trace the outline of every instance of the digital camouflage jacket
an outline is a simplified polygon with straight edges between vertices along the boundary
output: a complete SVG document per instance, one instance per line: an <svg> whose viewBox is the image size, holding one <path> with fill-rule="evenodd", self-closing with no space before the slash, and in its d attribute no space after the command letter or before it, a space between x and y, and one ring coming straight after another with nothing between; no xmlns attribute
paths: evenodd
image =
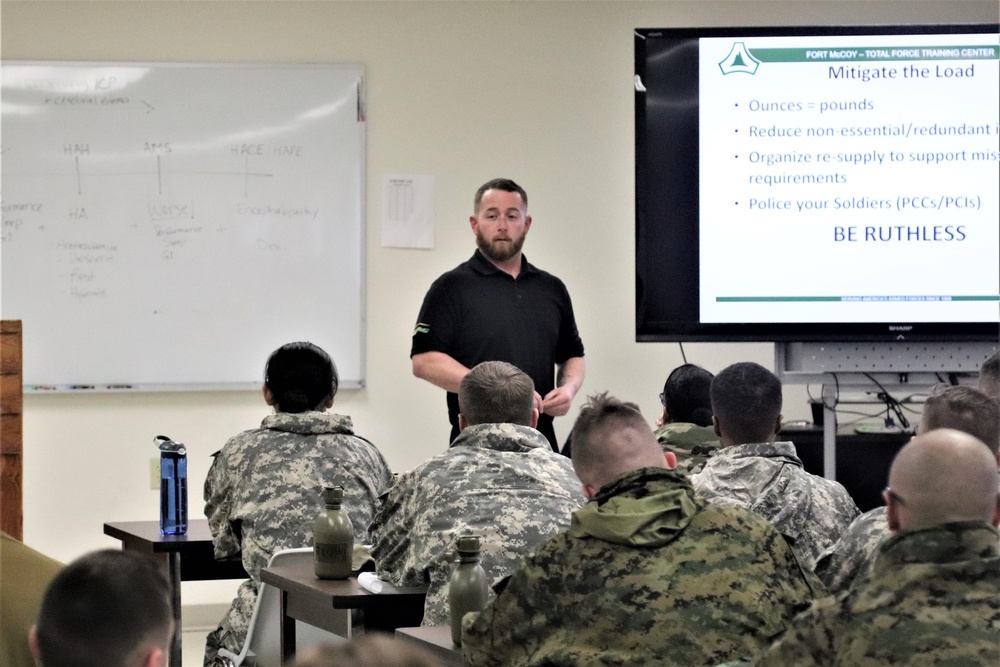
<svg viewBox="0 0 1000 667"><path fill-rule="evenodd" d="M860 580L848 593L823 599L794 621L787 633L772 647L758 665L764 667L819 665L846 667L957 665L964 667L995 667L1000 664L1000 534L986 522L957 522L894 535L881 548L869 578Z"/></svg>
<svg viewBox="0 0 1000 667"><path fill-rule="evenodd" d="M696 495L711 502L737 505L751 510L768 520L791 541L805 568L812 570L821 554L836 542L860 511L842 484L806 472L790 441L732 446L720 449L692 479Z"/></svg>
<svg viewBox="0 0 1000 667"><path fill-rule="evenodd" d="M546 439L536 429L512 424L480 424L464 429L447 450L400 477L376 515L371 528L372 553L380 577L400 587L428 584L423 625L449 624L447 584L454 566L455 544L458 536L471 533L481 537L481 564L492 583L510 574L522 557L530 553L540 543L569 526L571 513L584 502L581 486L568 459L552 451Z"/></svg>
<svg viewBox="0 0 1000 667"><path fill-rule="evenodd" d="M498 597L478 616L466 616L463 655L473 667L639 665L710 665L746 655L758 656L773 636L783 631L795 614L824 592L818 579L803 570L783 537L761 517L739 507L710 505L694 498L687 476L660 468L644 468L624 474L602 488L594 499L574 514L570 530L548 541L522 563Z"/></svg>
<svg viewBox="0 0 1000 667"><path fill-rule="evenodd" d="M709 458L714 455L721 446L717 437L711 427L703 427L692 423L672 422L663 425L654 433L664 452L673 452L677 458L676 470L691 475L700 471Z"/></svg>
<svg viewBox="0 0 1000 667"><path fill-rule="evenodd" d="M238 653L245 637L260 581L259 572L276 550L312 546L312 524L324 505L321 494L326 486L342 486L344 490L343 508L352 520L356 542L363 543L380 495L392 484L390 470L382 455L374 445L354 434L350 417L324 412L278 413L265 417L260 428L243 432L230 439L216 456L207 476L204 489L205 511L212 532L215 556L220 559L240 556L251 579L241 584L229 612L218 629L209 635L206 660L222 645Z"/></svg>

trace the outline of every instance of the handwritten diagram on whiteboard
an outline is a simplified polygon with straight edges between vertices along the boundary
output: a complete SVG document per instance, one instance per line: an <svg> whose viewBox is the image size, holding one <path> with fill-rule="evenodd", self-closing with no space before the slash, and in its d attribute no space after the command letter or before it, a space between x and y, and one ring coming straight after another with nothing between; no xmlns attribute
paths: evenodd
<svg viewBox="0 0 1000 667"><path fill-rule="evenodd" d="M344 385L363 385L364 123L363 71L361 66L259 66L225 65L20 63L2 65L2 318L23 320L26 387L206 388L260 384L266 354L287 341L310 340L327 349L337 362Z"/></svg>

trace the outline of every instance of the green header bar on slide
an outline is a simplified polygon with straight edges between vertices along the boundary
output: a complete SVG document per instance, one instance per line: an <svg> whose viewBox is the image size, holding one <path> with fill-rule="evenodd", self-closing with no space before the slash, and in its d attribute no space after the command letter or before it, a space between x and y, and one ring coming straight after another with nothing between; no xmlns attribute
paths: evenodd
<svg viewBox="0 0 1000 667"><path fill-rule="evenodd" d="M995 301L1000 302L1000 295L960 295L956 296L769 296L751 297L721 296L714 299L720 303L735 303L739 302L750 303L803 302L876 302L880 303L889 302L938 302L961 301Z"/></svg>
<svg viewBox="0 0 1000 667"><path fill-rule="evenodd" d="M833 62L912 61L965 60L1000 60L1000 45L963 45L961 46L904 46L788 48L761 48L749 49L752 56L762 62L789 63L796 62Z"/></svg>

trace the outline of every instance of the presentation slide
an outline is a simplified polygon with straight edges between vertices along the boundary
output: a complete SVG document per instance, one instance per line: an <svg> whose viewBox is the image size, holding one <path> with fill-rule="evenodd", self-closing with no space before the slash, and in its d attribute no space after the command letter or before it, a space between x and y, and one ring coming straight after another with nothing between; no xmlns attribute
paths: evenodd
<svg viewBox="0 0 1000 667"><path fill-rule="evenodd" d="M700 238L700 321L708 323L743 322L996 322L1000 287L1000 50L996 34L702 38L699 42Z"/></svg>

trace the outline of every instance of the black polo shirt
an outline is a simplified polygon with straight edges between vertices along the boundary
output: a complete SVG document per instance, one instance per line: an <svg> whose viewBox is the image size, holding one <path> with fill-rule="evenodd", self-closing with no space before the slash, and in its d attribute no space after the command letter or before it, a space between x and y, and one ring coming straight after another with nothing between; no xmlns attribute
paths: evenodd
<svg viewBox="0 0 1000 667"><path fill-rule="evenodd" d="M560 279L532 265L522 256L521 271L516 279L495 267L478 249L471 259L439 277L432 285L425 297L413 336L411 355L434 351L445 353L470 369L483 361L505 361L518 367L532 378L537 392L543 397L555 387L555 367L571 358L583 356L584 350L576 325L569 293ZM457 432L458 399L455 393L447 392L447 403L454 436ZM538 427L556 448L556 443L551 416L541 415Z"/></svg>

